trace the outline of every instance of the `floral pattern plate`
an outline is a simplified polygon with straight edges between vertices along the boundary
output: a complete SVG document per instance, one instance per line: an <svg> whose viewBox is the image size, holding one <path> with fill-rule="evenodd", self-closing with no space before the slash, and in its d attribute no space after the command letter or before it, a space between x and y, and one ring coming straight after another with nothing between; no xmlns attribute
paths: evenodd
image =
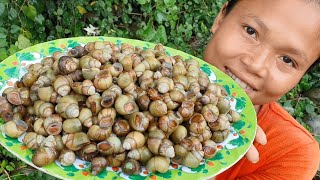
<svg viewBox="0 0 320 180"><path fill-rule="evenodd" d="M168 173L148 173L144 167L139 175L132 175L128 176L121 172L121 168L113 167L108 167L101 173L96 176L90 175L91 169L90 162L86 162L78 159L70 166L64 167L57 161L41 168L35 166L31 160L33 154L32 150L26 148L22 141L23 135L17 139L8 137L3 133L0 134L0 143L13 154L28 164L44 172L61 179L84 179L89 180L93 179L97 180L102 179L153 179L185 179L183 180L206 179L215 176L228 169L243 157L254 140L257 124L256 115L252 104L247 95L238 84L222 72L213 66L197 58L185 53L171 48L165 47L166 52L171 55L180 55L185 59L196 59L199 63L201 68L209 77L212 82L218 83L224 86L229 95L227 98L231 103L231 108L241 114L241 120L232 124L231 132L228 138L223 142L218 145L219 151L213 158L207 159L196 168L190 168L175 164L171 164ZM30 64L40 62L43 57L50 56L56 51L66 52L69 49L79 45L83 45L89 42L98 41L111 41L119 45L123 43L127 43L145 48L153 48L155 44L147 42L129 39L106 37L75 37L77 38L60 39L39 44L20 51L9 57L0 63L0 95L7 86L13 86L14 82L19 79L27 72L26 67Z"/></svg>

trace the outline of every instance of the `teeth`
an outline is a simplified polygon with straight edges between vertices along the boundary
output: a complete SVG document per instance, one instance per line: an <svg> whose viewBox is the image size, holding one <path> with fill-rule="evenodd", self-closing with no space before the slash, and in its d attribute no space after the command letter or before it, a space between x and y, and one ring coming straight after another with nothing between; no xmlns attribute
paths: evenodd
<svg viewBox="0 0 320 180"><path fill-rule="evenodd" d="M228 70L226 70L228 75L234 80L243 88L249 90L253 90L249 85L242 81L236 76L227 69Z"/></svg>

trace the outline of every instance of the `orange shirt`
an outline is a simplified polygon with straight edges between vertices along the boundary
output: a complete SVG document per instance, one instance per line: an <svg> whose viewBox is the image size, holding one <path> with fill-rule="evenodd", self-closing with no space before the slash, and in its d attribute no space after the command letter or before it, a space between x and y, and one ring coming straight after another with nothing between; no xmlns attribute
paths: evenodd
<svg viewBox="0 0 320 180"><path fill-rule="evenodd" d="M275 102L271 102L271 103L264 105L260 110L258 114L258 124L263 129L267 136L268 143L266 145L262 145L255 143L254 144L260 154L260 158L258 163L254 164L250 162L245 158L243 158L231 168L216 177L217 180L234 179L245 179L256 180L267 179L274 180L278 179L299 180L311 180L314 176L319 166L320 156L319 145L309 132L305 129L288 113L278 104Z"/></svg>

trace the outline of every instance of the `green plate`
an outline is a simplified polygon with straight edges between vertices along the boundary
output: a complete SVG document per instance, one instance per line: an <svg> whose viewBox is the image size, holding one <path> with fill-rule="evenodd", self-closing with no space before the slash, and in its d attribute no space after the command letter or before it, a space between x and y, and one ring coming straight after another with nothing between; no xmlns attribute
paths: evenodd
<svg viewBox="0 0 320 180"><path fill-rule="evenodd" d="M96 176L90 175L90 163L77 159L73 165L66 167L60 165L57 161L41 168L35 166L31 160L33 152L22 143L22 137L15 139L8 137L1 133L0 138L0 144L23 161L32 166L44 172L61 179L113 179L153 179L185 179L183 180L206 179L218 175L229 168L242 158L254 140L257 123L255 110L248 96L237 83L218 69L202 60L180 51L171 48L165 47L168 54L173 55L180 55L185 59L196 59L199 63L201 68L209 77L211 81L223 85L229 94L227 98L231 103L232 108L241 114L241 120L236 123L232 124L231 132L228 138L218 146L219 150L217 154L212 159L207 159L196 168L190 168L176 164L170 165L169 171L163 174L159 173L148 173L144 167L142 171L139 175L134 175L128 176L121 172L121 169L113 167L107 167L103 172ZM147 48L153 48L155 44L147 42L129 39L106 37L77 37L75 38L61 39L39 44L20 51L4 60L0 65L0 94L7 87L13 85L16 80L21 78L27 71L26 66L33 63L40 62L43 57L50 56L56 51L66 52L68 49L78 45L83 45L89 42L96 41L111 41L118 45L126 43Z"/></svg>

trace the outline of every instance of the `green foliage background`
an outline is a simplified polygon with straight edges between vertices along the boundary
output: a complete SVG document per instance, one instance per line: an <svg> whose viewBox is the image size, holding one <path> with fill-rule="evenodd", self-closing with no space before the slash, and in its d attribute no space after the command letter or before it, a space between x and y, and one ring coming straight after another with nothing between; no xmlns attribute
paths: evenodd
<svg viewBox="0 0 320 180"><path fill-rule="evenodd" d="M98 0L94 1L82 0L0 0L0 61L20 50L41 42L67 37L86 36L86 32L84 28L92 25L99 28L101 35L139 39L156 43L160 42L167 46L178 49L201 58L205 45L210 37L210 33L209 29L225 0L193 0L187 1L179 0ZM312 129L302 121L306 116L319 114L320 109L319 104L302 95L306 91L320 86L320 68L319 66L306 75L297 86L279 101L297 120L313 133ZM55 179L50 176L35 170L17 159L2 147L0 145L0 179L48 179Z"/></svg>

